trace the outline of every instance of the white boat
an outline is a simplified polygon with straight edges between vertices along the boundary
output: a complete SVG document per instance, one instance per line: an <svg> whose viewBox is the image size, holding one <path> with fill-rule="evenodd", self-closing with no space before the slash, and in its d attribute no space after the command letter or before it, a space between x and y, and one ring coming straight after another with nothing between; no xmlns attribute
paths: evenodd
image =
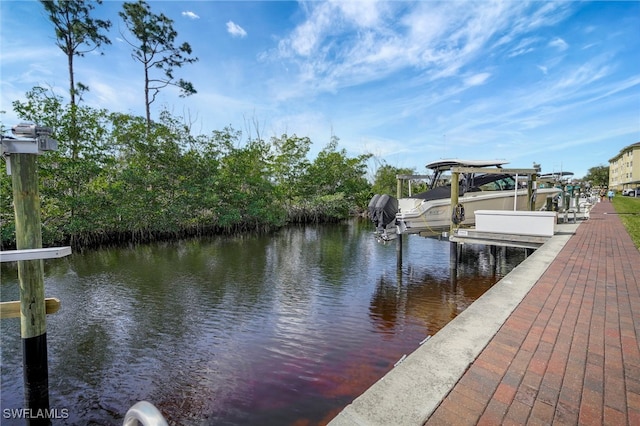
<svg viewBox="0 0 640 426"><path fill-rule="evenodd" d="M531 194L525 184L517 181L517 175L506 172L502 173L459 173L459 194L458 203L452 211L451 200L451 182L447 177L453 167L495 168L499 171L506 162L497 160L487 161L451 159L433 162L425 166L432 171L427 191L404 198L397 199L388 195L374 195L369 204L369 214L376 227L376 237L384 241L394 239L400 234L417 234L428 237L439 236L450 229L451 221L462 228L475 225L475 210L530 210L530 195L535 203L535 210L544 210L547 204L547 198L555 197L563 191L553 187L532 189Z"/></svg>

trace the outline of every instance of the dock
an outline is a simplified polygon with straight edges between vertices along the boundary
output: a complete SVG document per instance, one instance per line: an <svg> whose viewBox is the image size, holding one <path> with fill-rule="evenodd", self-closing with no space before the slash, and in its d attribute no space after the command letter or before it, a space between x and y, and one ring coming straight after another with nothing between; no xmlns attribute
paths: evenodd
<svg viewBox="0 0 640 426"><path fill-rule="evenodd" d="M475 228L455 228L449 237L449 241L462 244L478 244L499 247L513 247L531 249L538 249L552 237L563 231L557 227L557 223L569 223L568 215L564 213L541 211L536 212L526 211L487 211L476 211L477 224ZM588 210L587 215L573 211L573 224L588 218Z"/></svg>
<svg viewBox="0 0 640 426"><path fill-rule="evenodd" d="M486 293L344 409L329 425L374 425L587 424L640 425L640 251L636 248L610 203L595 204L587 221L559 224L559 231Z"/></svg>
<svg viewBox="0 0 640 426"><path fill-rule="evenodd" d="M548 241L551 237L516 234L511 234L484 232L473 229L459 229L454 234L449 237L449 241L464 244L476 244L505 247L512 247L534 249L538 248Z"/></svg>

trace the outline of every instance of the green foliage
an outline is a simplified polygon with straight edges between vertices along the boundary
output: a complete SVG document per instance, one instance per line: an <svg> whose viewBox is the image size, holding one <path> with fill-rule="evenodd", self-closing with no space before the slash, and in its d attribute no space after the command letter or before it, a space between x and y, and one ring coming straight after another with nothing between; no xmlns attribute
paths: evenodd
<svg viewBox="0 0 640 426"><path fill-rule="evenodd" d="M585 182L590 182L592 187L607 187L609 184L609 167L604 165L600 165L595 167L590 168L587 173L582 180Z"/></svg>
<svg viewBox="0 0 640 426"><path fill-rule="evenodd" d="M375 174L372 190L373 194L385 194L397 197L397 175L414 175L416 174L414 170L405 168L399 168L385 164L378 168ZM422 180L411 180L411 193L414 194L426 190L426 183ZM409 196L409 186L407 182L403 182L401 186L402 194L403 198Z"/></svg>
<svg viewBox="0 0 640 426"><path fill-rule="evenodd" d="M234 227L241 229L262 229L282 225L284 218L284 210L277 204L275 185L270 181L268 173L268 161L269 146L262 140L251 140L243 147L237 147L232 141L238 142L240 134L236 133L234 139L222 138L221 143L224 154L220 162L218 177L214 185L213 189L218 196L217 214L219 223L225 230Z"/></svg>
<svg viewBox="0 0 640 426"><path fill-rule="evenodd" d="M338 150L337 146L339 139L333 136L329 143L309 166L306 173L301 178L301 188L305 197L322 199L323 196L332 195L342 197L352 207L359 211L365 209L371 196L371 188L366 179L367 163L371 155L367 154L358 156L354 158L349 158L345 150Z"/></svg>
<svg viewBox="0 0 640 426"><path fill-rule="evenodd" d="M47 14L55 29L56 39L56 45L66 54L69 77L69 89L71 105L76 105L76 95L80 95L89 88L81 83L74 83L74 56L82 56L87 53L94 50L104 44L111 44L110 39L101 32L110 29L111 23L108 21L91 18L90 13L95 7L92 1L78 0L40 0ZM101 0L94 2L101 5Z"/></svg>
<svg viewBox="0 0 640 426"><path fill-rule="evenodd" d="M636 247L640 250L640 197L630 197L617 195L613 199L614 207L627 231L631 237Z"/></svg>
<svg viewBox="0 0 640 426"><path fill-rule="evenodd" d="M290 206L303 195L301 178L307 173L310 163L307 158L311 145L311 140L307 137L300 138L295 135L289 136L285 134L279 138L273 137L271 141L272 152L269 160L271 173L274 182L278 189L279 196L286 205Z"/></svg>
<svg viewBox="0 0 640 426"><path fill-rule="evenodd" d="M40 87L34 87L22 100L13 102L13 109L21 119L51 127L60 149L38 157L44 245L63 243L77 247L217 232L267 231L291 222L316 222L340 220L365 208L372 194L366 178L368 154L352 158L339 148L335 136L313 161L307 158L312 144L310 138L284 134L266 141L259 138L243 141L241 132L228 128L205 135L192 136L189 127L166 111L161 111L157 123L151 120L150 107L159 92L167 86L178 87L184 96L197 93L192 84L173 75L175 69L197 61L188 43L177 44L173 21L162 14L154 14L146 1L125 2L119 14L129 32L133 58L144 66L145 118L76 105L76 97L88 88L74 81L74 58L111 42L103 33L110 28L110 22L92 18L91 13L100 1L40 1L55 29L56 45L66 54L69 73L70 104L64 104L62 98ZM0 179L0 243L3 247L14 245L15 235L10 177L3 173Z"/></svg>
<svg viewBox="0 0 640 426"><path fill-rule="evenodd" d="M267 142L259 138L243 141L241 132L228 128L206 135L192 136L187 126L166 111L161 112L159 121L148 128L145 118L102 110L63 104L61 99L40 88L35 88L28 93L24 102L14 101L14 109L23 119L52 127L60 149L38 156L44 245L70 244L77 248L87 246L222 232L269 231L290 222L315 222L340 220L366 206L371 195L370 187L365 178L367 155L349 158L344 150L337 150L337 137L311 162L307 157L312 140L284 134ZM0 210L2 247L12 246L15 239L10 178L4 173L0 178ZM74 134L72 122L83 131Z"/></svg>
<svg viewBox="0 0 640 426"><path fill-rule="evenodd" d="M119 13L126 27L138 42L126 40L133 50L132 57L143 65L144 71L144 86L147 126L151 126L150 106L154 101L160 90L170 85L180 88L181 97L197 93L191 82L182 79L176 80L173 74L174 69L198 61L197 57L190 57L192 50L189 44L185 42L179 46L175 46L177 33L173 27L173 20L162 14L155 14L151 12L151 7L144 1L140 0L134 3L128 2L123 3L123 11ZM159 70L164 75L156 76L154 70Z"/></svg>
<svg viewBox="0 0 640 426"><path fill-rule="evenodd" d="M11 176L7 175L4 171L0 171L0 247L3 247L5 242L11 242L15 241L15 227L14 218ZM2 163L4 167L7 160L5 160Z"/></svg>
<svg viewBox="0 0 640 426"><path fill-rule="evenodd" d="M71 105L63 105L61 98L47 93L45 89L36 87L26 95L27 102L13 102L14 109L23 119L53 128L53 136L58 140L58 150L39 157L40 191L43 219L43 232L47 233L52 240L63 240L65 235L73 234L74 230L83 228L83 223L92 220L93 206L86 201L92 192L89 183L100 176L112 160L109 154L110 147L106 128L107 120L107 111ZM76 126L82 129L82 135L75 131Z"/></svg>

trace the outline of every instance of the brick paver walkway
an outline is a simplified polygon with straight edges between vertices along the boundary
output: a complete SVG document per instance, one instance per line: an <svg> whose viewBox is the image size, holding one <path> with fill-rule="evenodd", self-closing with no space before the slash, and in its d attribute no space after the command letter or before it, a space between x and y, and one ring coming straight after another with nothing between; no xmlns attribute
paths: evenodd
<svg viewBox="0 0 640 426"><path fill-rule="evenodd" d="M547 270L428 420L426 425L640 425L640 251L636 249L611 204L606 201L595 206L588 221L582 223Z"/></svg>

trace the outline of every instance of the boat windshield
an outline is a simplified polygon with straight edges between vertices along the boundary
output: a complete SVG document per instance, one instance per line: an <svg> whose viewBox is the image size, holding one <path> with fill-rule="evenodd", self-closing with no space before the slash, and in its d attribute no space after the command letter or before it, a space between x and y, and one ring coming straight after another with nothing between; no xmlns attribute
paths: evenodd
<svg viewBox="0 0 640 426"><path fill-rule="evenodd" d="M505 174L478 174L474 175L466 174L460 177L460 189L459 194L462 195L469 192L492 191L499 191L514 190L516 187L516 181L513 175ZM437 199L442 199L451 197L451 182L440 175L438 180L434 180L431 185L436 185L429 190L414 195L413 198L423 199L427 201Z"/></svg>
<svg viewBox="0 0 640 426"><path fill-rule="evenodd" d="M505 176L498 179L487 182L483 184L478 185L477 188L482 191L494 191L513 190L516 188L516 184L515 179L511 176Z"/></svg>

